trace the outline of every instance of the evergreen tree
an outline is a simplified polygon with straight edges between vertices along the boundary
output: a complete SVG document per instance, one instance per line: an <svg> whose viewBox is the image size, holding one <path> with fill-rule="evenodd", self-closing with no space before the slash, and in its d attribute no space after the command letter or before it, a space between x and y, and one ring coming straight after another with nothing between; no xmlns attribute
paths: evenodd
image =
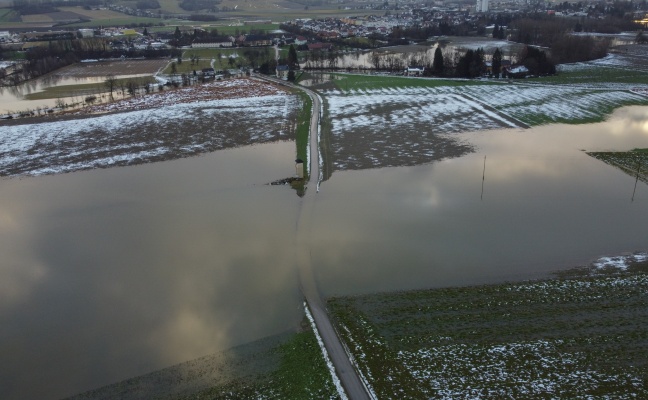
<svg viewBox="0 0 648 400"><path fill-rule="evenodd" d="M499 38L500 32L500 28L498 24L496 23L493 30L492 35L493 38Z"/></svg>
<svg viewBox="0 0 648 400"><path fill-rule="evenodd" d="M548 59L545 52L534 47L526 46L521 57L521 63L528 69L531 74L538 75L552 75L556 73L555 65L552 60Z"/></svg>
<svg viewBox="0 0 648 400"><path fill-rule="evenodd" d="M484 58L484 53L483 48L479 48L473 53L473 57L470 61L469 67L470 73L470 78L478 77L484 74L486 69Z"/></svg>
<svg viewBox="0 0 648 400"><path fill-rule="evenodd" d="M481 75L485 72L484 53L482 48L475 50L468 50L465 55L460 58L457 64L456 73L458 77L469 78L473 78L477 77Z"/></svg>
<svg viewBox="0 0 648 400"><path fill-rule="evenodd" d="M143 32L143 36L147 37L149 36L147 28L145 27Z"/></svg>
<svg viewBox="0 0 648 400"><path fill-rule="evenodd" d="M500 74L502 57L499 48L497 48L494 52L492 58L492 73L495 77L499 78Z"/></svg>
<svg viewBox="0 0 648 400"><path fill-rule="evenodd" d="M288 66L289 66L291 70L296 66L298 65L298 58L296 50L292 44L291 44L289 48L288 55Z"/></svg>
<svg viewBox="0 0 648 400"><path fill-rule="evenodd" d="M177 41L178 40L181 38L182 34L178 26L177 25L174 33L174 37Z"/></svg>
<svg viewBox="0 0 648 400"><path fill-rule="evenodd" d="M443 55L441 50L438 46L434 54L434 58L433 62L432 69L433 74L438 75L440 76L444 74L444 62Z"/></svg>

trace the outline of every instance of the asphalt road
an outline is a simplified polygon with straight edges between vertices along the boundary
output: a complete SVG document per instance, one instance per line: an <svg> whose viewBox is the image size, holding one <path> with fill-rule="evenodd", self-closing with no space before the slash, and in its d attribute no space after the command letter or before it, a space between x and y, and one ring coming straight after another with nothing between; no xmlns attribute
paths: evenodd
<svg viewBox="0 0 648 400"><path fill-rule="evenodd" d="M295 86L284 81L280 81L263 77L265 79L288 86L295 87L307 93L311 98L313 103L310 130L310 179L308 183L306 192L300 204L299 215L296 228L295 259L299 273L301 290L311 311L317 329L347 397L352 400L370 400L371 398L350 360L329 318L318 288L313 271L310 247L313 222L313 213L316 205L320 176L318 142L317 132L319 128L321 104L319 97L312 90Z"/></svg>

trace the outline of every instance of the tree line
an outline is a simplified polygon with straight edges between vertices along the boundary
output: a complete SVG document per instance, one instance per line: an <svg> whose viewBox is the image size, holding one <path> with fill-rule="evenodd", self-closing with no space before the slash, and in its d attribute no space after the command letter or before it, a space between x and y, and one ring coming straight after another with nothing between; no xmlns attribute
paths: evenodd
<svg viewBox="0 0 648 400"><path fill-rule="evenodd" d="M21 70L11 75L5 77L5 84L17 84L25 80L35 78L84 59L117 58L124 56L130 58L142 57L147 58L176 57L181 53L176 49L157 49L149 48L141 50L133 48L127 49L113 49L108 41L96 38L87 39L52 41L46 46L40 46L31 48L25 52L26 63L21 64Z"/></svg>

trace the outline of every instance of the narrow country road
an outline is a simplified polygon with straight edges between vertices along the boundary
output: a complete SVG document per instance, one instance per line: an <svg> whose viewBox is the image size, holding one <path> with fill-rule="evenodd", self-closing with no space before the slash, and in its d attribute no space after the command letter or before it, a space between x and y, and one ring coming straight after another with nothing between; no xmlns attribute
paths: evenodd
<svg viewBox="0 0 648 400"><path fill-rule="evenodd" d="M313 102L310 132L310 182L305 195L302 199L301 208L296 230L296 261L298 266L301 288L327 352L343 387L349 399L354 400L369 400L370 398L364 385L360 379L330 321L316 283L311 261L311 235L313 216L318 193L320 176L318 135L321 105L319 97L312 91L304 88L300 88L310 96Z"/></svg>
<svg viewBox="0 0 648 400"><path fill-rule="evenodd" d="M321 100L316 93L303 87L299 87L283 81L259 76L260 78L301 90L308 94L312 101L312 111L310 125L310 170L308 187L301 203L296 228L295 251L295 259L299 273L300 286L316 325L317 329L343 388L348 398L352 400L370 400L371 398L350 360L329 318L318 288L312 266L311 251L311 234L313 226L313 217L319 189L320 170L318 136L320 120Z"/></svg>

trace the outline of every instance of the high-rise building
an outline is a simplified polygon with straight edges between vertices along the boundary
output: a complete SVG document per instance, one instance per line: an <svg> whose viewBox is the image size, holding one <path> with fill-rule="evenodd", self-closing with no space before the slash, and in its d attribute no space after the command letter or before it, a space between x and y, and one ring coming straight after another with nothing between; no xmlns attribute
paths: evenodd
<svg viewBox="0 0 648 400"><path fill-rule="evenodd" d="M487 12L488 10L488 0L476 0L476 12Z"/></svg>

